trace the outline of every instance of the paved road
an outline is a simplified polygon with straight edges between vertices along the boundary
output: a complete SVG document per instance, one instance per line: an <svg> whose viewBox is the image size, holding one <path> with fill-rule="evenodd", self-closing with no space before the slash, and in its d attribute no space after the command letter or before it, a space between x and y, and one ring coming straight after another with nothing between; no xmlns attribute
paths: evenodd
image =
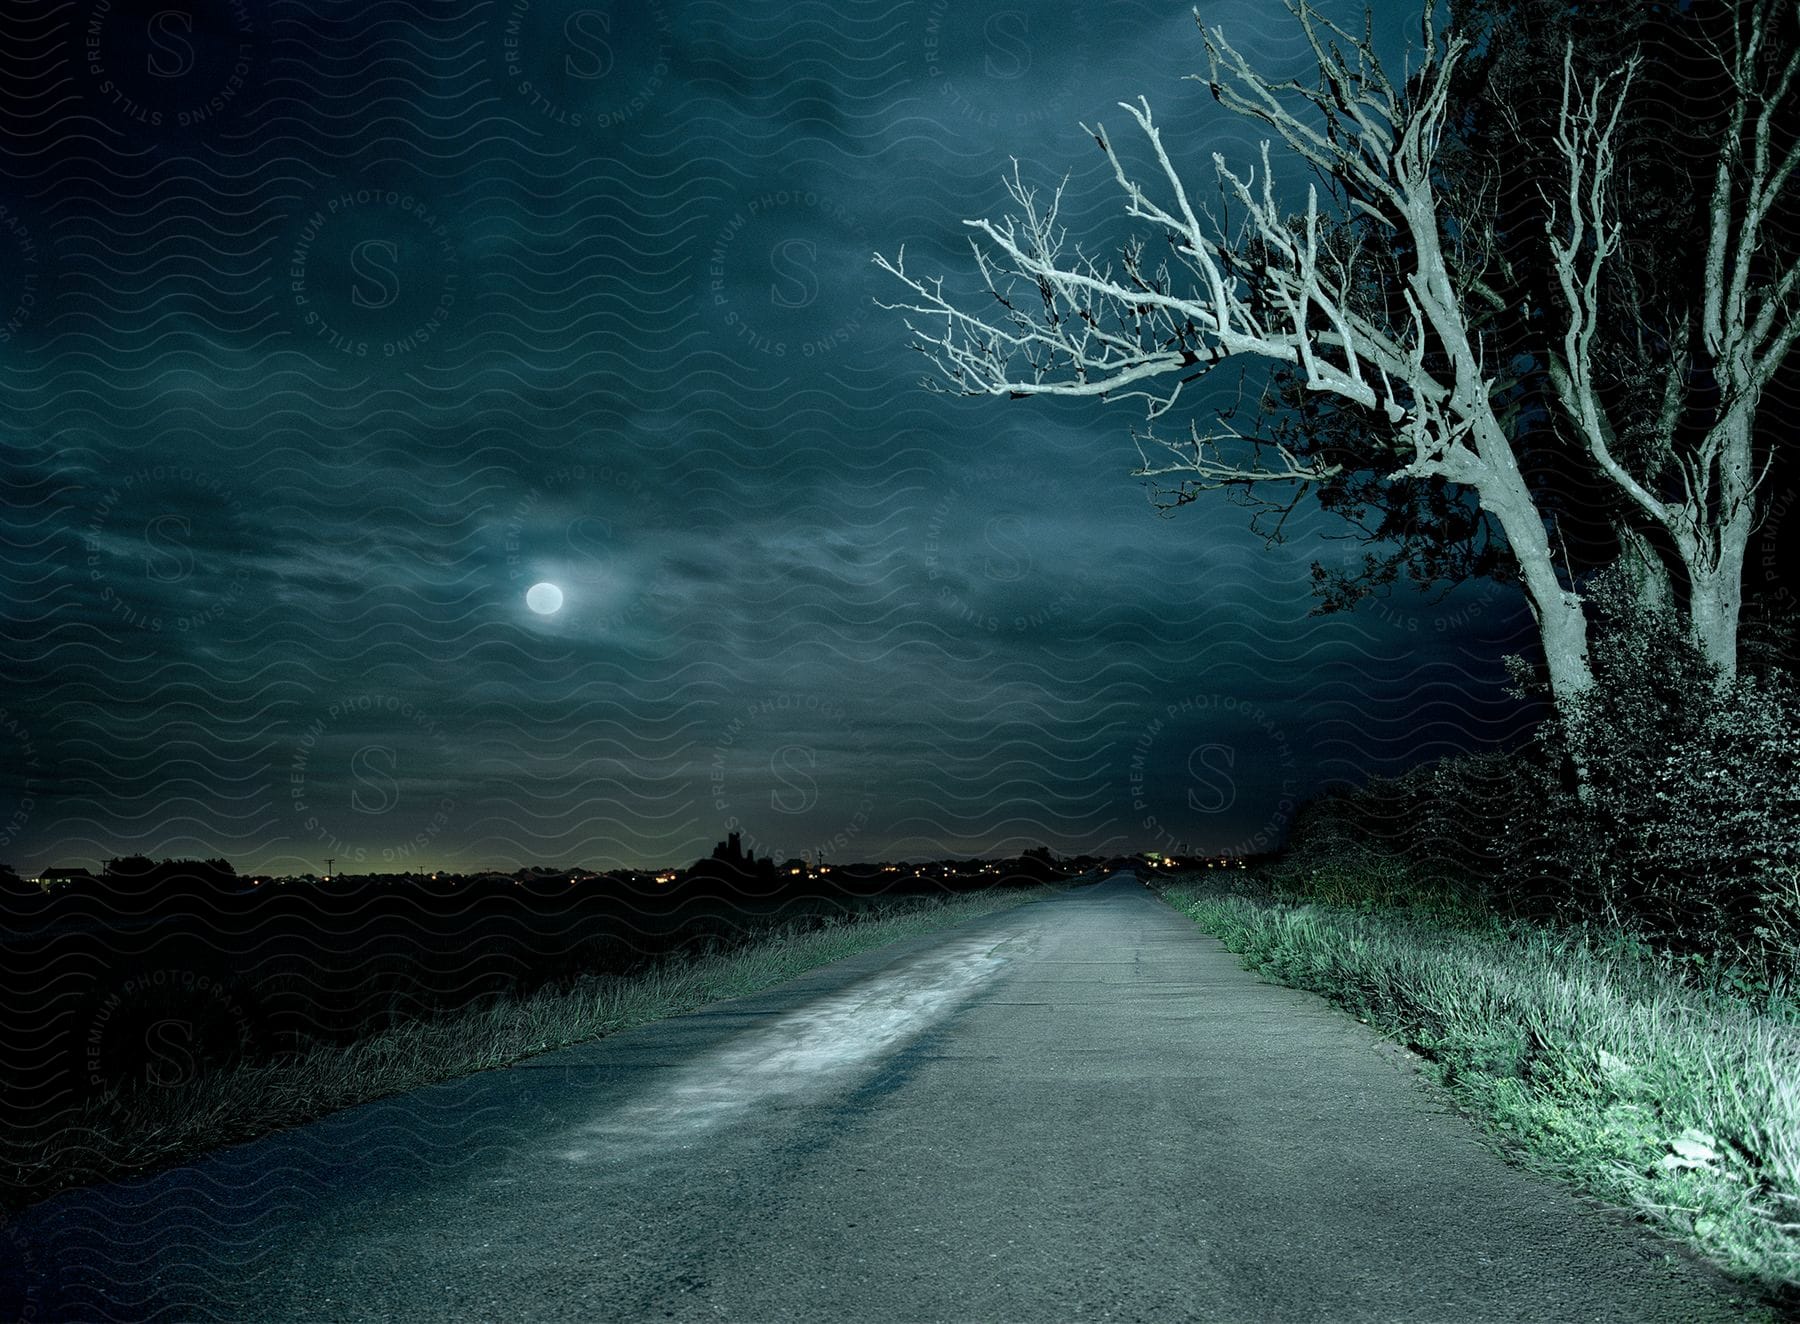
<svg viewBox="0 0 1800 1324"><path fill-rule="evenodd" d="M1263 983L1125 874L1093 886L848 960L767 993L360 1109L141 1181L69 1194L27 1212L0 1240L13 1260L12 1302L34 1319L972 1321L1700 1321L1736 1318L1716 1278L1686 1263L1672 1268L1642 1232L1493 1157L1393 1047L1315 997Z"/></svg>

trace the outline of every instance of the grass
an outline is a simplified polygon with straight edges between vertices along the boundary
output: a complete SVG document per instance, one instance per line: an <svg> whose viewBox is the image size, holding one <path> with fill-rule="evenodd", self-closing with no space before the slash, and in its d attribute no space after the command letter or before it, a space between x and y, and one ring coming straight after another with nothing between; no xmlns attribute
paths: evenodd
<svg viewBox="0 0 1800 1324"><path fill-rule="evenodd" d="M1637 1215L1763 1295L1765 1305L1788 1310L1800 1304L1800 1003L1785 986L1748 998L1725 982L1702 987L1626 933L1560 928L1483 914L1453 888L1427 886L1410 894L1402 881L1377 875L1364 887L1345 877L1322 877L1317 892L1303 895L1249 882L1247 895L1199 878L1176 879L1161 890L1164 898L1267 978L1322 995L1425 1057L1460 1108L1490 1127L1513 1159Z"/></svg>
<svg viewBox="0 0 1800 1324"><path fill-rule="evenodd" d="M279 1061L225 1069L173 1088L141 1088L111 1100L95 1100L47 1125L43 1134L7 1136L0 1202L13 1210L64 1189L154 1170L224 1145L253 1139L358 1104L489 1069L764 989L857 953L1053 895L1070 885L1060 881L1036 887L958 895L903 897L871 902L859 915L815 928L792 924L746 935L742 941L709 952L676 956L631 975L588 975L523 998L503 998L453 1015L407 1022L347 1045L320 1045Z"/></svg>

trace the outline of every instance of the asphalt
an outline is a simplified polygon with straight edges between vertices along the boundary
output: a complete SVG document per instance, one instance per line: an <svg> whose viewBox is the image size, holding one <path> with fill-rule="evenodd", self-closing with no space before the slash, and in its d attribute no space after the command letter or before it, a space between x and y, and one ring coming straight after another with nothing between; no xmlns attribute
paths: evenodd
<svg viewBox="0 0 1800 1324"><path fill-rule="evenodd" d="M1741 1319L1722 1280L1622 1218L1501 1160L1401 1051L1318 997L1265 983L1128 875L827 966L771 991L343 1113L146 1178L67 1194L26 1211L0 1231L4 1301L22 1319L858 1321L1683 1321Z"/></svg>

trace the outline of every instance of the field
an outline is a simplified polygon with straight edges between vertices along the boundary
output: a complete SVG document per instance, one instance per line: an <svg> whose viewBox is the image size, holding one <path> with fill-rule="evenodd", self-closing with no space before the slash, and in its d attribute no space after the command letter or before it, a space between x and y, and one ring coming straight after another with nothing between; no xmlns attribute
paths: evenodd
<svg viewBox="0 0 1800 1324"><path fill-rule="evenodd" d="M651 895L593 888L466 888L456 897L367 888L311 888L252 899L201 897L135 909L78 898L5 933L7 1004L21 1010L1 1028L10 1072L0 1088L0 1205L13 1209L73 1186L149 1170L208 1149L295 1125L343 1107L506 1063L770 985L851 953L1034 898L1066 883L992 876L879 889L800 888L758 895L715 886Z"/></svg>

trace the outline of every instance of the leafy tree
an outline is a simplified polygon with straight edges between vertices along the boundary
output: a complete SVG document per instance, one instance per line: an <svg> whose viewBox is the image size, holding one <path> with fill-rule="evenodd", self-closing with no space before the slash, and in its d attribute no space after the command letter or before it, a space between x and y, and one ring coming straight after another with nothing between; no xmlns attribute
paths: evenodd
<svg viewBox="0 0 1800 1324"><path fill-rule="evenodd" d="M35 883L20 877L12 866L0 864L0 910L11 912L35 909L47 899L47 894Z"/></svg>
<svg viewBox="0 0 1800 1324"><path fill-rule="evenodd" d="M103 881L105 891L119 895L172 894L183 890L204 892L237 883L238 877L234 867L224 859L195 860L165 859L158 861L139 855L109 859L104 866Z"/></svg>

